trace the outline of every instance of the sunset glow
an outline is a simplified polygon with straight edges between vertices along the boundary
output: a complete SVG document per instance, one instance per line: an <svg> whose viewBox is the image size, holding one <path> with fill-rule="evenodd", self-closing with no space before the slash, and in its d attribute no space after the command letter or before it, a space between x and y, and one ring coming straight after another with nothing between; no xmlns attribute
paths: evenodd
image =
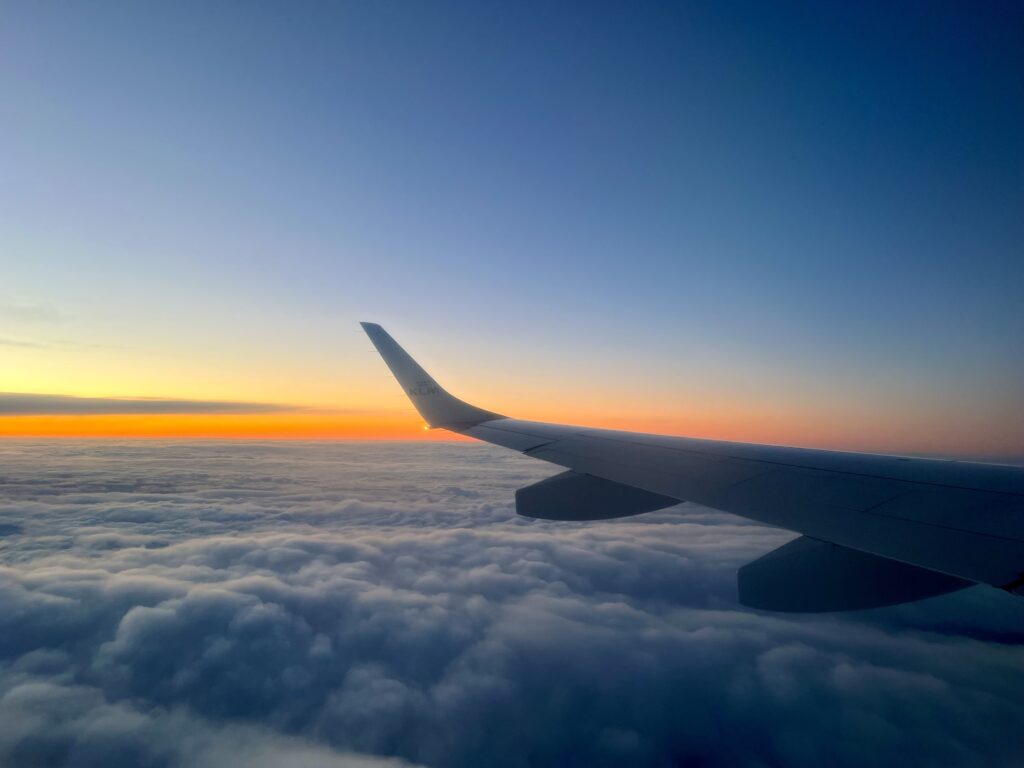
<svg viewBox="0 0 1024 768"><path fill-rule="evenodd" d="M402 414L390 415L338 415L329 413L235 415L201 415L183 414L161 415L130 415L120 414L77 416L25 416L4 418L0 427L6 437L137 438L271 439L315 439L408 440L452 439L459 437L448 433L424 432L421 422Z"/></svg>
<svg viewBox="0 0 1024 768"><path fill-rule="evenodd" d="M606 412L556 411L549 406L536 405L525 414L535 420L562 421L588 426L658 434L675 434L701 438L862 451L991 457L1012 456L1021 453L1020 436L1012 425L985 423L985 414L966 415L956 422L947 422L928 412L897 414L887 418L885 414L830 414L806 407L772 408L763 404L749 407L675 409L669 414L637 413L631 416L609 406ZM404 440L423 441L468 440L454 432L428 429L418 415L406 409L360 413L306 409L276 413L198 414L165 414L25 415L0 417L0 436L12 438L156 438L334 440Z"/></svg>
<svg viewBox="0 0 1024 768"><path fill-rule="evenodd" d="M598 2L13 0L0 17L0 768L572 768L1024 766L1024 49L1024 2Z"/></svg>
<svg viewBox="0 0 1024 768"><path fill-rule="evenodd" d="M832 59L811 33L795 48L776 46L786 26L766 32L755 13L748 27L726 9L604 9L562 27L534 21L529 11L403 9L403 22L370 6L336 6L293 15L284 9L131 8L102 4L64 9L28 4L10 12L0 42L5 113L0 192L0 394L182 401L175 412L51 412L0 408L0 437L147 437L436 440L454 436L426 430L358 327L359 320L383 323L451 392L474 404L519 418L710 438L830 448L986 457L1024 454L1024 386L1019 99L989 97L992 88L1014 93L1020 79L999 64L1000 40L972 43L957 32L940 44L920 38L920 56L872 42L863 61L843 42ZM827 29L857 31L822 7ZM225 402L195 413L185 401Z"/></svg>

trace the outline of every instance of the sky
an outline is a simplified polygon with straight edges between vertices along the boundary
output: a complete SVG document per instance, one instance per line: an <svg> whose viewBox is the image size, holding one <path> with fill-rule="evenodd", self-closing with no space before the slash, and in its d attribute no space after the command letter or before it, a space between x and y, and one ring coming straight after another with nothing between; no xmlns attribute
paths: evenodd
<svg viewBox="0 0 1024 768"><path fill-rule="evenodd" d="M358 328L360 319L382 323L446 388L483 407L524 418L714 438L850 449L984 457L1024 456L1024 313L1019 295L1024 276L1024 14L1016 3L412 3L7 3L0 14L0 411L0 435L430 438Z"/></svg>
<svg viewBox="0 0 1024 768"><path fill-rule="evenodd" d="M793 536L689 503L633 518L577 524L524 519L514 514L513 491L552 472L546 465L497 447L449 444L265 441L8 441L0 444L0 763L9 766L192 768L350 768L586 766L810 767L1018 765L1024 752L1024 600L983 585L917 603L845 614L765 614L736 604L736 569Z"/></svg>

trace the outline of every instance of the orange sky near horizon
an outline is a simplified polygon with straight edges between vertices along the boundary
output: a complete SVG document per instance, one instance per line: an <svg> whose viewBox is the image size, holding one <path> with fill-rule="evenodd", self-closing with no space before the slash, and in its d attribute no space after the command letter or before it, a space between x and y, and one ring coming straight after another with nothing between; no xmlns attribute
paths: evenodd
<svg viewBox="0 0 1024 768"><path fill-rule="evenodd" d="M243 414L153 414L25 415L0 418L0 437L119 438L274 439L347 439L370 440L413 440L436 439L442 433L424 430L423 422L403 412L391 414L358 414L302 411L298 412ZM447 433L449 438L464 439Z"/></svg>
<svg viewBox="0 0 1024 768"><path fill-rule="evenodd" d="M788 408L771 410L764 407L700 408L660 417L640 413L616 415L578 412L522 414L543 420L650 433L683 435L691 437L857 451L900 453L930 453L963 456L1014 456L1024 453L1024 446L1009 433L1001 443L992 443L990 430L980 431L963 422L906 416L890 421L888 430L882 427L884 415L826 414L815 408ZM303 410L268 413L202 414L67 414L0 416L0 438L193 439L371 440L431 441L469 439L445 430L427 430L421 418L407 409L391 411L351 412L321 410Z"/></svg>
<svg viewBox="0 0 1024 768"><path fill-rule="evenodd" d="M421 354L464 399L517 418L668 435L852 451L982 457L1024 456L1024 414L1009 385L974 396L936 387L926 388L894 378L860 390L848 382L785 376L750 363L752 374L739 367L695 362L692 368L659 370L646 363L631 362L605 372L605 360L617 359L610 350L590 368L571 355L547 356L542 349L508 357L482 344L466 348L453 342L421 341L408 332L414 354ZM0 438L387 440L465 440L445 430L428 430L360 331L343 336L337 350L327 357L317 349L310 359L281 358L293 349L283 344L261 354L216 343L190 356L83 347L10 347L0 374L0 393L42 393L38 397L96 398L118 411L118 400L175 399L183 409L200 400L217 401L203 413L93 413L0 411ZM222 402L230 412L217 412L216 402Z"/></svg>
<svg viewBox="0 0 1024 768"><path fill-rule="evenodd" d="M816 359L776 360L774 353L741 355L714 346L656 349L647 357L635 346L608 346L589 352L573 347L492 343L489 337L461 338L406 322L397 324L396 336L450 391L472 403L522 419L699 438L853 451L985 458L1024 456L1024 412L1014 378L986 374L973 389L942 377L921 381L895 366L871 372L829 368ZM187 412L191 404L206 405L204 413L123 413L97 412L44 411L38 402L31 412L0 411L0 438L387 440L464 440L444 430L428 431L362 331L343 332L326 354L324 344L304 345L292 338L255 345L210 334L197 340L186 328L164 340L109 347L50 343L3 347L4 364L0 368L0 395L46 398L82 398L109 401L110 410L118 411L118 400L174 400Z"/></svg>

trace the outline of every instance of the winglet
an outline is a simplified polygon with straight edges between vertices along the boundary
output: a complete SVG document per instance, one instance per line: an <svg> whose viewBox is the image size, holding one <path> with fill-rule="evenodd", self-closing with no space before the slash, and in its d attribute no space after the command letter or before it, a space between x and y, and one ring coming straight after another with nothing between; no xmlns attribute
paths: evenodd
<svg viewBox="0 0 1024 768"><path fill-rule="evenodd" d="M361 325L383 359L418 411L431 427L438 427L460 432L483 422L506 417L499 414L478 408L454 397L446 391L379 325L362 321Z"/></svg>

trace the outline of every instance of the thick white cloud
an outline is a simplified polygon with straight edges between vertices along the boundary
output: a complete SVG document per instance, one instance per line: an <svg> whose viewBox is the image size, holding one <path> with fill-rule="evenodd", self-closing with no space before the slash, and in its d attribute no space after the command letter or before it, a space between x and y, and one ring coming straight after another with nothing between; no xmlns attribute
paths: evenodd
<svg viewBox="0 0 1024 768"><path fill-rule="evenodd" d="M734 603L736 567L789 539L790 535L689 505L622 521L576 524L522 520L512 512L513 489L551 473L553 469L507 452L478 446L9 442L0 444L3 465L0 516L0 764L226 765L377 765L374 755L435 766L618 765L1006 764L1024 756L1019 716L1024 690L1024 601L981 588L910 606L845 616L796 617L748 612Z"/></svg>

